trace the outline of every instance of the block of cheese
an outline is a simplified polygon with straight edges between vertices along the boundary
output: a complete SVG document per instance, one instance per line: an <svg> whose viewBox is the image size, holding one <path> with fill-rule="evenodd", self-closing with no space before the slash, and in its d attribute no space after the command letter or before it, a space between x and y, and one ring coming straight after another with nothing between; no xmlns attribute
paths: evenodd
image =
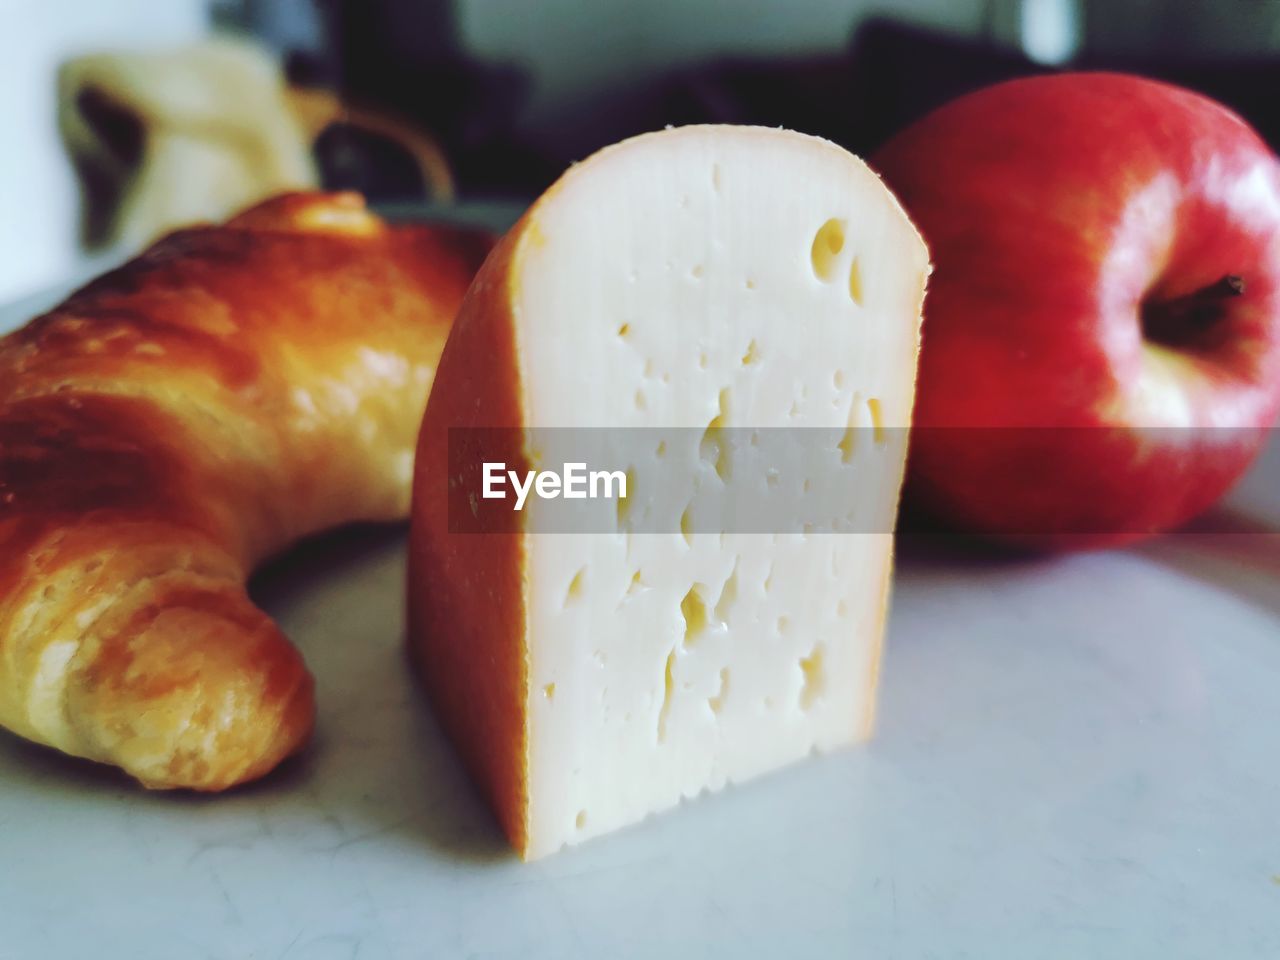
<svg viewBox="0 0 1280 960"><path fill-rule="evenodd" d="M828 141L779 129L697 125L650 134L612 146L570 169L504 238L474 281L444 351L419 440L408 583L411 652L442 724L520 855L530 859L634 822L699 794L859 740L871 733L906 431L911 413L928 251L893 196L861 161ZM541 459L531 444L535 428L606 428L631 437L647 427L825 429L838 438L850 423L867 426L852 497L862 515L856 533L668 529L560 532L534 529L535 504L503 513L481 533L459 529L456 487L474 482L479 465L465 463L467 430L505 427L501 462L522 474Z"/></svg>

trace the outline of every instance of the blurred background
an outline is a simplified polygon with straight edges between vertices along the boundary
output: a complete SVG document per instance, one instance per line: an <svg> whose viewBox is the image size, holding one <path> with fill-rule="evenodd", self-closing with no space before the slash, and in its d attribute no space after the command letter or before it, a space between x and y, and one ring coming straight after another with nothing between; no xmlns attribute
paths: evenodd
<svg viewBox="0 0 1280 960"><path fill-rule="evenodd" d="M215 218L280 189L313 185L359 188L390 211L506 202L519 209L572 161L628 134L672 124L708 121L783 125L828 137L865 154L904 124L958 93L1007 77L1063 67L1116 68L1168 78L1211 94L1244 114L1274 146L1280 143L1280 0L382 0L0 0L0 110L6 143L0 154L0 303L76 277L144 244L179 223Z"/></svg>

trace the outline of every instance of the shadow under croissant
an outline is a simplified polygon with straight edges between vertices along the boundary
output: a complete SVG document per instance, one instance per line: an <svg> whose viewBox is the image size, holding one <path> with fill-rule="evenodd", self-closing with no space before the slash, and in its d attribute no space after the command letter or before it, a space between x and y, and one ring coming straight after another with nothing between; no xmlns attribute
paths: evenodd
<svg viewBox="0 0 1280 960"><path fill-rule="evenodd" d="M83 761L0 732L0 789L93 802L108 796L112 807L127 806L141 830L153 814L158 830L183 829L168 813L186 810L197 818L196 830L213 812L226 827L243 816L247 826L233 846L248 847L265 833L308 854L340 852L364 844L405 846L421 842L449 857L480 864L509 862L515 857L436 722L403 651L403 526L357 526L306 541L263 567L251 581L250 594L297 642L317 681L318 723L312 743L262 779L221 794L145 791L114 767Z"/></svg>

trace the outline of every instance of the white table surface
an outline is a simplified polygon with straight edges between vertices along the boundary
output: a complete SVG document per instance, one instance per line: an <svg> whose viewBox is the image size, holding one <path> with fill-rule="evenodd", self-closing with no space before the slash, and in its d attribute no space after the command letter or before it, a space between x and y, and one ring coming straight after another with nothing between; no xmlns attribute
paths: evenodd
<svg viewBox="0 0 1280 960"><path fill-rule="evenodd" d="M869 747L811 761L531 865L516 861L464 776L407 671L402 653L403 532L357 531L311 544L257 578L257 595L303 650L318 680L319 728L314 748L258 785L216 798L146 794L109 770L67 759L0 733L0 959L126 958L130 960L478 957L577 958L651 957L1092 960L1280 958L1280 443L1205 529L1242 532L1179 533L1131 550L1033 561L982 557L934 544L901 545L876 739ZM0 314L0 330L24 320L40 304L32 300Z"/></svg>

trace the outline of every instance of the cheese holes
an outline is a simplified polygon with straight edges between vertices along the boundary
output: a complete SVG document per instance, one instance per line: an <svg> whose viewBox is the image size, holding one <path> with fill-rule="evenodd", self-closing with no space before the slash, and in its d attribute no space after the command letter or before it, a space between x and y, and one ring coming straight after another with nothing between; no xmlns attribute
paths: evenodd
<svg viewBox="0 0 1280 960"><path fill-rule="evenodd" d="M629 335L631 331L630 324L625 322L618 328L617 336L622 339L626 339Z"/></svg>
<svg viewBox="0 0 1280 960"><path fill-rule="evenodd" d="M700 280L704 274L704 266L701 264L695 264L690 271L690 276L696 280Z"/></svg>
<svg viewBox="0 0 1280 960"><path fill-rule="evenodd" d="M635 478L635 471L629 468L625 473L625 480L627 495L616 497L616 529L620 531L628 529L630 525L631 505L633 501L635 488L634 484Z"/></svg>
<svg viewBox="0 0 1280 960"><path fill-rule="evenodd" d="M753 366L759 362L759 351L756 339L752 339L748 344L741 360L741 366L746 367Z"/></svg>
<svg viewBox="0 0 1280 960"><path fill-rule="evenodd" d="M822 282L829 283L835 281L838 270L838 262L846 244L846 221L833 218L827 220L815 234L810 253L814 275ZM864 289L860 259L855 255L848 264L847 291L852 302L860 307L864 301Z"/></svg>
<svg viewBox="0 0 1280 960"><path fill-rule="evenodd" d="M683 643L687 646L693 645L709 626L709 620L706 602L703 597L702 592L706 587L701 584L694 584L687 592L680 605L680 610L684 623Z"/></svg>
<svg viewBox="0 0 1280 960"><path fill-rule="evenodd" d="M845 221L833 218L827 220L819 229L814 237L811 248L811 263L815 276L823 282L831 282L835 276L837 258L843 249L845 242Z"/></svg>
<svg viewBox="0 0 1280 960"><path fill-rule="evenodd" d="M587 812L584 810L580 810L575 817L575 823L576 829L580 831L585 828L587 821Z"/></svg>
<svg viewBox="0 0 1280 960"><path fill-rule="evenodd" d="M663 679L663 696L658 716L657 734L659 743L665 742L666 738L667 719L671 705L674 689L674 671L676 652L674 647L669 653L665 661Z"/></svg>
<svg viewBox="0 0 1280 960"><path fill-rule="evenodd" d="M863 302L863 289L859 259L855 256L851 263L849 277L849 294L852 301L857 305L861 306Z"/></svg>
<svg viewBox="0 0 1280 960"><path fill-rule="evenodd" d="M566 606L580 599L584 592L587 569L585 566L579 569L571 580L566 591L565 603L563 604Z"/></svg>
<svg viewBox="0 0 1280 960"><path fill-rule="evenodd" d="M680 531L686 546L691 546L692 542L692 528L691 507L686 507L681 515L680 522Z"/></svg>
<svg viewBox="0 0 1280 960"><path fill-rule="evenodd" d="M556 686L554 682L545 685L542 690L544 698L549 701L553 700L556 692Z"/></svg>
<svg viewBox="0 0 1280 960"><path fill-rule="evenodd" d="M884 424L882 405L878 398L869 398L866 403L869 419L873 428L873 437L875 444L882 445L888 437Z"/></svg>
<svg viewBox="0 0 1280 960"><path fill-rule="evenodd" d="M721 624L727 626L738 594L738 564L736 560L734 567L723 587L719 598L714 609L715 619Z"/></svg>
<svg viewBox="0 0 1280 960"><path fill-rule="evenodd" d="M851 422L846 426L841 439L837 444L837 448L841 456L841 463L848 466L852 461L856 447L856 437L857 427Z"/></svg>
<svg viewBox="0 0 1280 960"><path fill-rule="evenodd" d="M823 661L823 649L821 645L816 645L810 654L799 661L802 679L799 698L801 708L807 710L821 697L825 686L825 677Z"/></svg>
<svg viewBox="0 0 1280 960"><path fill-rule="evenodd" d="M699 449L702 459L712 465L719 479L727 484L731 476L732 469L731 460L731 444L725 432L725 425L728 415L730 391L726 388L719 392L717 412L708 424L701 439Z"/></svg>
<svg viewBox="0 0 1280 960"><path fill-rule="evenodd" d="M708 705L712 713L718 715L723 708L725 700L729 691L730 675L730 670L726 667L721 670L719 676L719 686L716 694L708 699Z"/></svg>
<svg viewBox="0 0 1280 960"><path fill-rule="evenodd" d="M637 569L634 573L629 583L626 593L627 596L634 596L642 592L647 588L642 578L641 570Z"/></svg>

